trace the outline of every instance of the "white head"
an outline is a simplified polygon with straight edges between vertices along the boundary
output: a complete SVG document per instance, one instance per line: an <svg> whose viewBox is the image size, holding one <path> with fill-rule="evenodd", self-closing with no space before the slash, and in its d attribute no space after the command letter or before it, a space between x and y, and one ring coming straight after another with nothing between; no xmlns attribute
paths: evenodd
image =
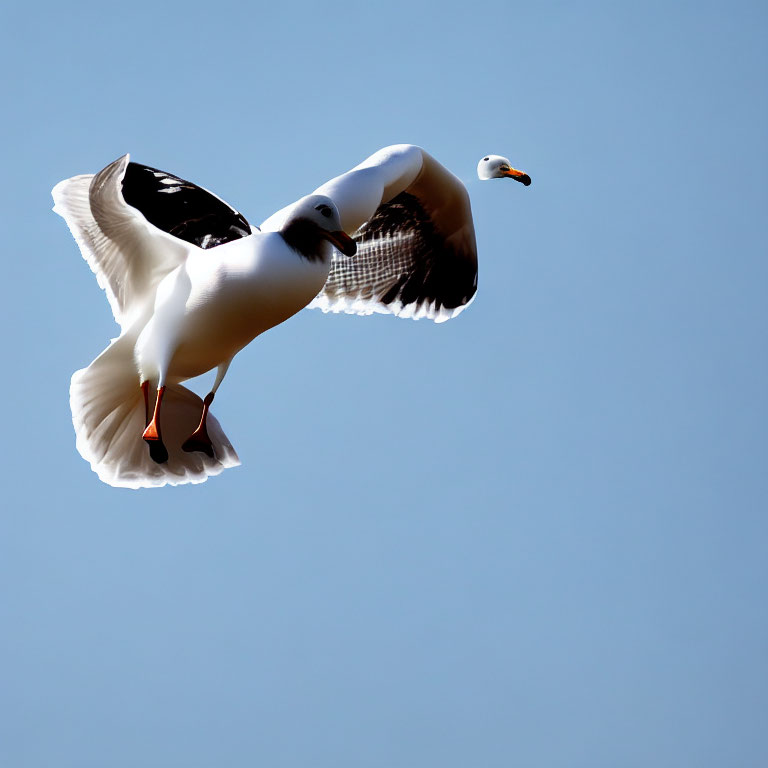
<svg viewBox="0 0 768 768"><path fill-rule="evenodd" d="M531 184L530 176L524 172L511 167L511 163L507 158L497 155L485 155L479 162L477 168L478 177L482 180L497 178L511 178L522 183L526 186Z"/></svg>
<svg viewBox="0 0 768 768"><path fill-rule="evenodd" d="M328 250L323 241L327 241L347 256L353 256L356 252L356 242L342 230L338 209L330 198L322 195L311 195L303 198L293 205L280 230L281 234L288 244L306 258L313 260L325 257Z"/></svg>

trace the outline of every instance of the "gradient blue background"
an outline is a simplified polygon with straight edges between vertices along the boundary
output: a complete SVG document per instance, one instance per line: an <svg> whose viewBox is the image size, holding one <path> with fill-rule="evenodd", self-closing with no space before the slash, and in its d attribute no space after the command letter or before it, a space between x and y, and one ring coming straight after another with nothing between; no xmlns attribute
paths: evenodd
<svg viewBox="0 0 768 768"><path fill-rule="evenodd" d="M768 763L768 504L767 106L768 10L763 2L408 3L44 3L1 11L2 143L3 510L0 525L0 764L9 768L519 766L571 767L764 766ZM214 406L244 464L202 485L135 493L103 486L76 452L68 405L69 375L97 355L116 331L108 306L61 219L51 213L50 188L63 177L97 170L124 152L216 191L255 223L390 142L420 143L469 184L481 261L479 294L471 309L447 324L302 313L239 354ZM488 152L504 154L533 177L533 186L475 180L475 162Z"/></svg>

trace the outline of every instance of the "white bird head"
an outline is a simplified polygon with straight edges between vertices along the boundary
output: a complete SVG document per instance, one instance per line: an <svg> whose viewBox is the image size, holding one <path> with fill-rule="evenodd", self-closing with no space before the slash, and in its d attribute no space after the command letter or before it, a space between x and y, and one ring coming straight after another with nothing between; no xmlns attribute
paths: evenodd
<svg viewBox="0 0 768 768"><path fill-rule="evenodd" d="M322 257L321 241L326 240L345 255L350 256L355 255L357 246L354 240L342 230L338 209L331 199L323 195L310 195L303 198L293 205L280 230L286 242L303 255L311 259Z"/></svg>
<svg viewBox="0 0 768 768"><path fill-rule="evenodd" d="M531 184L530 176L524 172L511 167L511 163L507 158L497 155L485 155L479 162L477 168L478 177L482 180L497 178L511 178L522 183L526 186Z"/></svg>

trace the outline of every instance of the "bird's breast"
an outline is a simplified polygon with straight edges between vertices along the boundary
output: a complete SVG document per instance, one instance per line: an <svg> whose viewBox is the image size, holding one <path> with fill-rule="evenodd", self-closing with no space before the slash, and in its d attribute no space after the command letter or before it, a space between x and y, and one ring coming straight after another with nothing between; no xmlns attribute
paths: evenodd
<svg viewBox="0 0 768 768"><path fill-rule="evenodd" d="M184 376L198 375L190 372L207 365L200 372L207 370L230 358L257 336L284 321L305 307L323 288L330 268L328 259L308 261L289 248L277 233L266 233L193 254L186 265L191 287L186 306L183 332L172 364Z"/></svg>

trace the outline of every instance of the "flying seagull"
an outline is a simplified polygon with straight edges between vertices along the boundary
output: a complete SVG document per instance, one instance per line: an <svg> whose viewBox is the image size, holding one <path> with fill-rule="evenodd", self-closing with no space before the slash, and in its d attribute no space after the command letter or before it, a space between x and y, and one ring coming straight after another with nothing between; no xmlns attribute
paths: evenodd
<svg viewBox="0 0 768 768"><path fill-rule="evenodd" d="M209 191L169 173L120 158L96 174L81 175L62 181L53 190L54 210L64 218L109 302L121 334L87 367L72 374L70 402L78 449L102 481L114 486L136 488L201 482L241 462L210 407L233 357L254 338L306 307L364 315L378 312L442 322L458 315L473 300L477 285L476 243L469 199L463 184L425 151L413 145L393 145L382 150L254 227L237 211ZM182 385L184 381L216 368L214 387L203 399Z"/></svg>
<svg viewBox="0 0 768 768"><path fill-rule="evenodd" d="M511 163L507 158L497 155L486 155L478 162L477 171L479 179L484 180L496 178L511 178L527 186L531 184L530 176L526 173L511 167Z"/></svg>

